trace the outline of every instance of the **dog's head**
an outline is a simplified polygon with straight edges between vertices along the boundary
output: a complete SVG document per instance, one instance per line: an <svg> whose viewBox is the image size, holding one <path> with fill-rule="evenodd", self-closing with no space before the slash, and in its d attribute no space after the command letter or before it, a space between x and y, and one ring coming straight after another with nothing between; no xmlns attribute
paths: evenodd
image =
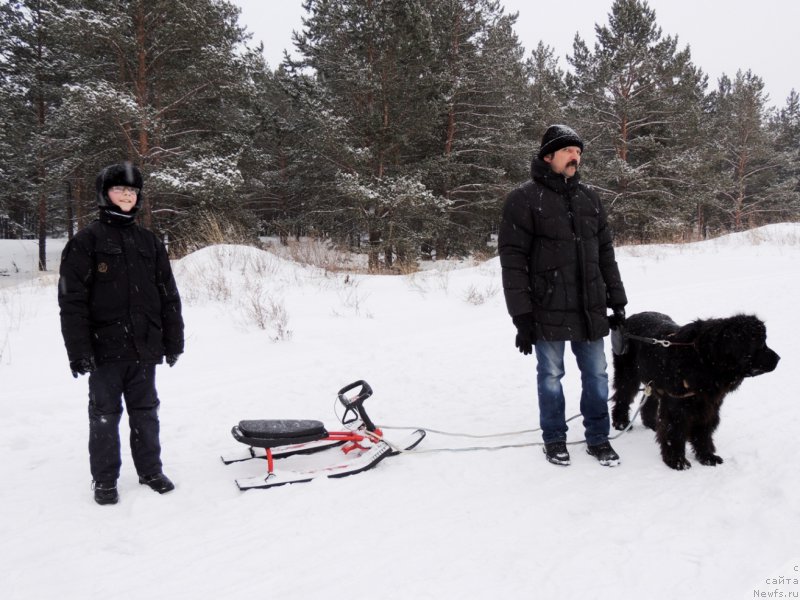
<svg viewBox="0 0 800 600"><path fill-rule="evenodd" d="M762 348L758 349L752 357L751 367L749 372L744 376L748 377L752 377L773 371L777 366L781 356L765 345Z"/></svg>
<svg viewBox="0 0 800 600"><path fill-rule="evenodd" d="M747 315L737 315L727 319L720 319L714 335L714 354L719 365L741 377L754 377L774 370L780 359L779 355L766 345L766 328L763 322L755 316Z"/></svg>

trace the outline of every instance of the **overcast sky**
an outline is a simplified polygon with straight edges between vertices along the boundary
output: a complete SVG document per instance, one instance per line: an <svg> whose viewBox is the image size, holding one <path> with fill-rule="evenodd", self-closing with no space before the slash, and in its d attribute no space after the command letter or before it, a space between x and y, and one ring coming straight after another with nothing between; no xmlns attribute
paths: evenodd
<svg viewBox="0 0 800 600"><path fill-rule="evenodd" d="M709 89L715 88L717 79L723 72L733 77L738 69L749 69L762 78L772 103L782 107L791 89L800 90L797 35L800 24L800 0L650 0L647 4L656 11L656 19L664 35L678 35L680 48L690 45L693 62L709 75ZM516 30L520 41L528 53L541 41L554 48L563 68L568 67L564 57L571 53L574 36L578 32L591 49L595 41L594 27L596 23L605 25L612 0L574 0L539 2L532 0L500 0L507 12L519 12ZM293 50L291 33L302 28L301 17L305 15L300 0L232 0L242 9L241 22L253 35L253 45L263 40L266 59L271 67L276 67L282 59L284 49Z"/></svg>

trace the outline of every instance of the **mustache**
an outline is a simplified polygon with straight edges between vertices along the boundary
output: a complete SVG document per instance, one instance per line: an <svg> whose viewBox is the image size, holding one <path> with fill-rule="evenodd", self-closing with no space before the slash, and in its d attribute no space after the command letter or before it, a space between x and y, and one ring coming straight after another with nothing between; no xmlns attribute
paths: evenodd
<svg viewBox="0 0 800 600"><path fill-rule="evenodd" d="M577 169L579 165L579 164L577 160L574 159L567 163L566 167L574 167Z"/></svg>

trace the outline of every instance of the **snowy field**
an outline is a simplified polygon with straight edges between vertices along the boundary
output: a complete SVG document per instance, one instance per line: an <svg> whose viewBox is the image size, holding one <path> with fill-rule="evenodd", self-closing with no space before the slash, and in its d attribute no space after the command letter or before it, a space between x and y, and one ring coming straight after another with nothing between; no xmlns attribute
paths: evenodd
<svg viewBox="0 0 800 600"><path fill-rule="evenodd" d="M250 247L209 247L174 264L185 307L187 350L175 367L158 369L164 465L178 489L163 497L138 484L128 450L123 455L119 505L102 507L92 501L87 451L87 378L72 379L59 330L55 275L62 242L50 242L50 274L35 274L36 243L0 240L0 314L0 417L1 421L0 598L5 600L270 598L279 600L366 597L390 599L579 599L650 600L800 597L800 462L797 457L798 395L791 383L799 354L797 309L800 290L800 224L787 224L691 245L620 247L618 258L630 301L628 313L658 309L682 323L697 318L752 312L767 322L770 346L783 357L775 372L747 380L724 404L716 442L725 465L674 472L662 464L653 434L639 424L613 443L623 459L619 469L604 468L574 445L572 467L560 468L546 463L538 446L489 451L406 454L386 460L370 471L347 478L240 493L233 479L260 474L263 460L223 466L219 454L244 449L229 433L241 418L314 418L335 426L335 391L352 380L366 379L376 392L366 405L378 425L409 425L480 434L518 431L537 427L534 359L518 354L502 295L498 258L481 264L443 264L410 276L348 275L299 266ZM571 361L565 379L569 416L578 412L579 377ZM430 434L418 449L472 446L476 441ZM480 441L487 446L539 442L538 433ZM570 440L583 439L578 419L571 423Z"/></svg>

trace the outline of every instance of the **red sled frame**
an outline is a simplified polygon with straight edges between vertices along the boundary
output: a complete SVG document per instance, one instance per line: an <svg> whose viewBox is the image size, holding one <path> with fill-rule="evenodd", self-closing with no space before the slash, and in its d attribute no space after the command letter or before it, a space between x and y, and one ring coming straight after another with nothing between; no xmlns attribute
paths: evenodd
<svg viewBox="0 0 800 600"><path fill-rule="evenodd" d="M275 459L301 454L311 454L337 447L345 454L358 450L364 455L371 454L360 468L354 469L341 465L331 466L286 482L290 483L306 481L323 474L329 477L341 477L359 472L373 466L386 456L396 453L382 440L383 432L374 425L364 407L364 401L372 395L373 390L365 380L358 380L339 390L337 397L345 408L345 412L341 419L342 424L346 426L358 423L356 429L328 432L320 421L310 420L270 420L242 421L231 430L234 439L250 446L251 458L256 458L252 448L263 448L267 462L267 476L263 480L265 485L255 486L248 481L247 488L240 485L240 489L249 489L253 487L269 487L283 484L278 482L270 483L275 474ZM424 436L424 432L420 430L412 441L414 447ZM347 393L360 387L356 395L348 398Z"/></svg>

